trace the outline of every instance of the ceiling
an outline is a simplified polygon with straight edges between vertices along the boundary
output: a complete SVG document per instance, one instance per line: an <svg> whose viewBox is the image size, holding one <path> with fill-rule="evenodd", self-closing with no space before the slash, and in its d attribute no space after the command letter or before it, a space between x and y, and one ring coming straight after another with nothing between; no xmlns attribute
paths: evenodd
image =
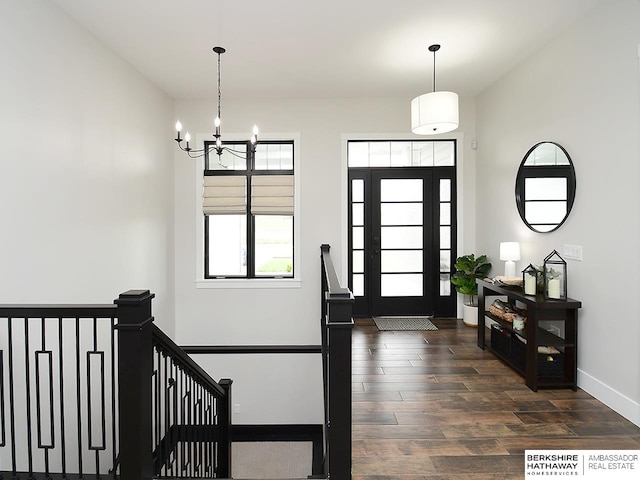
<svg viewBox="0 0 640 480"><path fill-rule="evenodd" d="M211 48L219 44L228 50L222 57L222 90L224 98L279 98L412 97L432 90L433 55L427 50L431 43L443 45L436 57L437 90L453 90L462 95L474 96L544 45L603 0L222 0L51 0L174 99L214 98L216 94L216 57Z"/></svg>

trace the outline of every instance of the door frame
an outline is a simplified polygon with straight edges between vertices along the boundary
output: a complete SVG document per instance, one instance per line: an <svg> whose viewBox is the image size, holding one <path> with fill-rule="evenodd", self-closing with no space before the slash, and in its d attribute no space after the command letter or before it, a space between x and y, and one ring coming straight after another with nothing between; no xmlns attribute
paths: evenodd
<svg viewBox="0 0 640 480"><path fill-rule="evenodd" d="M456 207L452 214L455 221L455 232L452 236L451 240L454 252L462 252L469 248L464 241L465 224L464 219L464 192L462 188L465 170L464 165L464 132L451 132L447 134L431 136L427 138L411 135L394 133L382 134L378 133L372 134L341 134L341 198L342 212L340 229L341 233L342 266L341 271L344 284L348 284L349 274L349 209L350 205L349 192L347 146L349 141L362 141L389 140L393 141L448 140L454 140L456 158L455 167L448 167L455 169L455 180L453 187ZM462 297L456 294L452 287L452 297L446 297L445 302L449 304L448 309L455 305L456 318L461 318L462 312ZM444 306L439 299L435 299L434 306L436 315ZM456 258L452 258L452 264ZM471 195L476 193L472 190Z"/></svg>

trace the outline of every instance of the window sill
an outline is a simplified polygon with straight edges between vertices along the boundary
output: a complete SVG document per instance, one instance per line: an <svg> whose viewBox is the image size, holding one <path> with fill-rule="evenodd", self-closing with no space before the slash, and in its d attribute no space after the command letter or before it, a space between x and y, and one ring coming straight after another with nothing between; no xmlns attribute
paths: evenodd
<svg viewBox="0 0 640 480"><path fill-rule="evenodd" d="M199 289L292 289L301 287L301 280L290 278L271 278L269 279L201 279L196 281L196 288Z"/></svg>

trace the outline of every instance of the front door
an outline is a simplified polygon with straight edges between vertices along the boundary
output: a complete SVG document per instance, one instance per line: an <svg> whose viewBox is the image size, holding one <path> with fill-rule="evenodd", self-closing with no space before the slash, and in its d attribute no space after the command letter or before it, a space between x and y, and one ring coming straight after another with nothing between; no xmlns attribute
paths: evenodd
<svg viewBox="0 0 640 480"><path fill-rule="evenodd" d="M424 315L455 316L455 297L450 286L451 262L455 243L452 235L455 231L453 210L455 167L419 167L349 168L349 285L355 297L354 314L358 316L401 315Z"/></svg>

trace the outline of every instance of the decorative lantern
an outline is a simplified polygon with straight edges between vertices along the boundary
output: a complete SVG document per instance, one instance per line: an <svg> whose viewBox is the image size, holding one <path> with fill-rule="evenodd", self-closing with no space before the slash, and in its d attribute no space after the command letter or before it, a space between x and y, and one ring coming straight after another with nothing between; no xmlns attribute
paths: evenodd
<svg viewBox="0 0 640 480"><path fill-rule="evenodd" d="M543 274L544 282L544 296L545 300L567 300L567 264L560 256L556 250L553 250L544 260Z"/></svg>
<svg viewBox="0 0 640 480"><path fill-rule="evenodd" d="M523 290L525 295L531 295L536 296L537 290L538 270L531 263L522 271L523 279Z"/></svg>

